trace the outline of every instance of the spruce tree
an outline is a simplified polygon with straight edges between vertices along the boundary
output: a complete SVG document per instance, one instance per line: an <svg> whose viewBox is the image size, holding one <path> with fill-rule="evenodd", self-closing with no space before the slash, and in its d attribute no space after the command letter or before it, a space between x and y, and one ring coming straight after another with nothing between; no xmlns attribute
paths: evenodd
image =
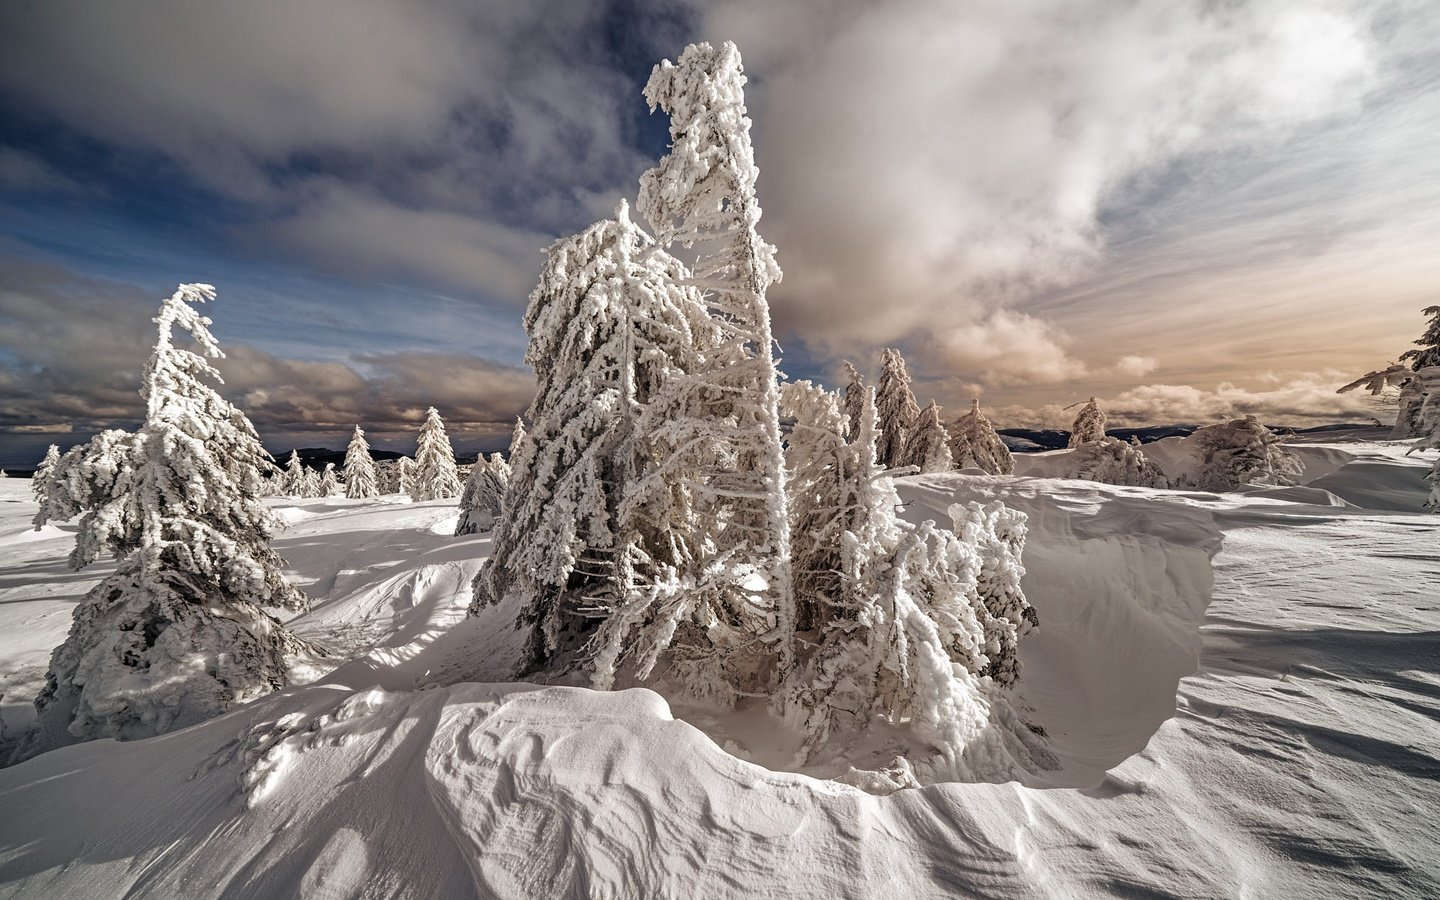
<svg viewBox="0 0 1440 900"><path fill-rule="evenodd" d="M1143 453L1138 442L1126 442L1109 436L1082 443L1066 458L1068 466L1066 477L1118 485L1158 488L1169 488L1169 481L1161 469Z"/></svg>
<svg viewBox="0 0 1440 900"><path fill-rule="evenodd" d="M199 721L287 684L287 656L306 647L260 607L299 611L308 605L302 593L284 579L270 539L279 524L259 498L260 470L269 460L250 421L209 385L220 377L207 359L223 356L208 328L210 322L191 306L214 298L213 287L183 284L162 306L156 320L159 338L143 374L146 419L138 433L106 432L61 458L54 475L48 508L57 520L80 516L72 567L83 567L105 551L119 560L115 573L101 581L77 606L68 639L53 653L46 686L37 699L37 727L22 756L77 739L142 737ZM199 352L174 343L176 328L190 335Z"/></svg>
<svg viewBox="0 0 1440 900"><path fill-rule="evenodd" d="M932 399L925 409L921 411L906 445L905 464L918 467L923 474L947 472L954 469L952 452L950 448L951 437L942 420L940 408Z"/></svg>
<svg viewBox="0 0 1440 900"><path fill-rule="evenodd" d="M503 515L504 499L508 484L510 471L508 463L499 453L494 453L487 459L481 455L472 467L461 494L456 532L457 536L490 531Z"/></svg>
<svg viewBox="0 0 1440 900"><path fill-rule="evenodd" d="M846 375L846 384L844 393L842 410L846 418L846 427L845 436L847 440L854 440L867 388L864 377L852 363L844 360L843 364Z"/></svg>
<svg viewBox="0 0 1440 900"><path fill-rule="evenodd" d="M282 493L287 496L300 497L304 495L305 483L305 469L299 458L297 449L292 451L280 483Z"/></svg>
<svg viewBox="0 0 1440 900"><path fill-rule="evenodd" d="M316 499L322 496L322 481L320 473L315 469L307 467L302 467L298 496L303 499Z"/></svg>
<svg viewBox="0 0 1440 900"><path fill-rule="evenodd" d="M1071 432L1067 446L1072 449L1086 442L1102 440L1105 436L1106 415L1099 407L1095 397L1091 397L1089 401L1082 407L1073 422Z"/></svg>
<svg viewBox="0 0 1440 900"><path fill-rule="evenodd" d="M375 465L362 429L356 425L350 442L348 446L344 463L344 480L346 497L353 499L372 499L379 495Z"/></svg>
<svg viewBox="0 0 1440 900"><path fill-rule="evenodd" d="M48 503L50 492L50 484L60 457L58 445L52 443L48 448L46 454L32 476L32 495L41 508L42 512L37 513L36 523L37 531L41 526L43 512Z"/></svg>
<svg viewBox="0 0 1440 900"><path fill-rule="evenodd" d="M461 486L453 450L445 431L444 424L436 408L430 406L420 432L415 461L415 469L409 493L414 502L444 499L455 497L460 493Z"/></svg>
<svg viewBox="0 0 1440 900"><path fill-rule="evenodd" d="M392 470L394 480L389 493L407 495L413 495L414 483L415 462L411 457L402 456L395 461Z"/></svg>
<svg viewBox="0 0 1440 900"><path fill-rule="evenodd" d="M1230 491L1244 484L1277 485L1293 485L1302 469L1299 459L1287 450L1273 432L1262 424L1252 415L1247 415L1244 419L1203 427L1186 439L1186 444L1194 448L1200 464L1197 472L1184 480L1184 486L1209 491Z"/></svg>
<svg viewBox="0 0 1440 900"><path fill-rule="evenodd" d="M697 557L685 566L684 577L694 578L707 606L727 626L738 626L755 608L751 583L764 582L763 597L779 623L776 635L792 632L794 612L784 461L778 411L778 374L766 290L782 276L773 248L756 230L762 213L754 191L757 174L744 99L745 76L738 48L728 40L717 48L705 42L688 46L675 64L667 60L655 67L644 91L648 103L670 115L671 152L641 178L638 206L662 247L697 247L693 284L701 288L719 336L716 346L704 356L704 368L676 388L685 401L666 404L679 415L660 439L673 453L663 465L691 469L696 475L689 488L695 509L682 540ZM781 676L791 667L793 647L779 646ZM725 452L717 454L712 441L720 423L725 423ZM714 629L699 640L713 642L722 632Z"/></svg>
<svg viewBox="0 0 1440 900"><path fill-rule="evenodd" d="M797 604L796 631L813 632L826 620L825 605L841 595L841 541L852 520L844 513L855 502L846 492L853 486L855 453L846 436L851 426L834 395L807 381L785 383L781 393L783 414L794 421L786 447L788 499ZM855 424L859 423L867 390L862 389Z"/></svg>
<svg viewBox="0 0 1440 900"><path fill-rule="evenodd" d="M1013 457L990 422L981 411L978 399L972 399L972 407L968 413L956 420L951 429L952 437L951 449L954 465L956 469L979 468L991 475L1010 474L1015 470Z"/></svg>
<svg viewBox="0 0 1440 900"><path fill-rule="evenodd" d="M883 466L893 468L910 464L907 453L907 444L919 418L920 409L910 385L910 378L903 357L897 349L887 347L882 354L882 365L876 398L879 432L877 454Z"/></svg>
<svg viewBox="0 0 1440 900"><path fill-rule="evenodd" d="M339 479L334 462L327 462L319 479L317 496L321 498L327 498L343 493L343 487Z"/></svg>

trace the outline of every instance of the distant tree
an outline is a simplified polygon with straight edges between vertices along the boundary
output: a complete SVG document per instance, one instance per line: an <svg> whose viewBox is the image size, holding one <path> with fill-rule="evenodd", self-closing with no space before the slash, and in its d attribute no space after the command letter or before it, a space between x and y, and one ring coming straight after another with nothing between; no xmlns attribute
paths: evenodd
<svg viewBox="0 0 1440 900"><path fill-rule="evenodd" d="M1163 471L1143 453L1138 442L1125 442L1113 437L1106 436L1096 440L1087 441L1077 445L1065 461L1069 464L1066 477L1118 485L1168 489L1170 483Z"/></svg>
<svg viewBox="0 0 1440 900"><path fill-rule="evenodd" d="M269 459L248 419L206 383L220 378L206 358L223 356L208 328L210 322L190 306L214 298L213 287L183 284L159 309L157 343L143 374L146 420L137 434L109 430L61 457L53 477L48 512L56 519L80 518L71 566L81 568L105 551L119 560L115 573L102 580L76 607L69 636L53 654L46 686L37 699L37 727L22 756L78 739L142 737L199 721L287 684L287 656L306 647L260 607L300 611L308 605L302 593L284 579L270 540L279 523L259 500L260 471ZM176 327L192 336L199 352L174 345Z"/></svg>
<svg viewBox="0 0 1440 900"><path fill-rule="evenodd" d="M322 492L322 478L320 472L313 468L303 467L298 497L305 499L315 499L324 496Z"/></svg>
<svg viewBox="0 0 1440 900"><path fill-rule="evenodd" d="M1286 450L1276 435L1251 414L1242 419L1200 428L1186 440L1199 456L1200 467L1195 474L1182 480L1182 486L1211 491L1230 491L1244 484L1277 485L1293 485L1303 469L1298 457Z"/></svg>
<svg viewBox="0 0 1440 900"><path fill-rule="evenodd" d="M920 409L910 385L910 378L903 357L897 349L887 347L882 356L882 365L876 398L879 433L877 453L882 464L888 469L909 464L906 447L920 415Z"/></svg>
<svg viewBox="0 0 1440 900"><path fill-rule="evenodd" d="M303 495L305 484L305 469L298 455L298 451L292 450L280 482L281 493L288 496L299 497Z"/></svg>
<svg viewBox="0 0 1440 900"><path fill-rule="evenodd" d="M971 410L965 415L956 420L951 429L952 439L951 448L955 469L979 468L990 474L1011 474L1014 469L1014 458L990 422L981 411L978 399L973 399Z"/></svg>
<svg viewBox="0 0 1440 900"><path fill-rule="evenodd" d="M415 470L410 491L411 498L416 501L440 500L458 496L461 486L453 451L441 418L435 407L427 409L427 417L421 428L415 460Z"/></svg>
<svg viewBox="0 0 1440 900"><path fill-rule="evenodd" d="M1092 397L1081 409L1074 420L1068 444L1068 448L1075 448L1086 442L1099 441L1105 438L1106 415L1099 407L1096 398Z"/></svg>
<svg viewBox="0 0 1440 900"><path fill-rule="evenodd" d="M846 423L845 440L854 440L867 388L864 377L852 363L843 361L847 381L844 391L842 409Z"/></svg>
<svg viewBox="0 0 1440 900"><path fill-rule="evenodd" d="M403 455L395 461L392 470L394 480L388 493L407 495L413 494L414 484L415 461L411 458Z"/></svg>
<svg viewBox="0 0 1440 900"><path fill-rule="evenodd" d="M347 449L344 465L344 480L346 497L353 499L369 499L377 497L379 493L375 465L362 429L357 424Z"/></svg>
<svg viewBox="0 0 1440 900"><path fill-rule="evenodd" d="M39 506L43 509L47 504L50 491L50 482L60 458L58 445L51 444L40 464L32 476L32 495Z"/></svg>
<svg viewBox="0 0 1440 900"><path fill-rule="evenodd" d="M481 532L490 531L503 515L505 493L508 485L510 470L508 463L499 453L494 453L487 459L481 455L472 467L461 494L456 532L457 536Z"/></svg>
<svg viewBox="0 0 1440 900"><path fill-rule="evenodd" d="M326 498L344 493L334 462L327 462L320 476L317 493L317 497Z"/></svg>
<svg viewBox="0 0 1440 900"><path fill-rule="evenodd" d="M905 451L905 464L919 467L921 473L928 474L952 471L954 467L952 452L950 448L951 437L942 420L940 407L932 400L920 414L908 440Z"/></svg>

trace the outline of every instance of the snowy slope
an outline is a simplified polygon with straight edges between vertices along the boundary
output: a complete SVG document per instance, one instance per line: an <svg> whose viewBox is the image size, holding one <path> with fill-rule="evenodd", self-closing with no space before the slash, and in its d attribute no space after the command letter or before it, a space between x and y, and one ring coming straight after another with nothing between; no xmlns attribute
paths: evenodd
<svg viewBox="0 0 1440 900"><path fill-rule="evenodd" d="M504 609L465 621L466 585L489 539L451 537L453 506L333 500L282 504L292 526L278 543L317 606L293 625L338 651L334 670L205 724L147 741L74 745L0 772L0 896L508 896L678 897L1205 896L1435 896L1440 872L1429 831L1440 800L1440 517L1402 511L1421 463L1392 444L1318 446L1317 470L1342 455L1353 461L1316 477L1351 497L1384 499L1383 510L1289 502L1272 496L1181 493L1029 478L930 476L906 480L907 518L940 518L953 500L1000 497L1032 514L1025 586L1043 625L1023 646L1023 701L1046 729L1059 766L1022 784L948 784L878 796L787 769L786 738L752 711L728 716L683 708L644 688L614 692L500 683L519 648ZM14 483L0 482L0 625L8 717L38 689L46 654L68 627L67 609L99 573L65 574L65 534L30 535L20 528L34 509Z"/></svg>

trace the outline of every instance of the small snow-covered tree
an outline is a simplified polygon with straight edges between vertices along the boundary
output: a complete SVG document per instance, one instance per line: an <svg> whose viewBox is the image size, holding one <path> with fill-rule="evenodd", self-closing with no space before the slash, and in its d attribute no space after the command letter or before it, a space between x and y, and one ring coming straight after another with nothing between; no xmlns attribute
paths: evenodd
<svg viewBox="0 0 1440 900"><path fill-rule="evenodd" d="M306 598L284 578L269 539L280 525L259 499L259 472L269 459L248 419L207 384L220 378L206 358L223 356L208 328L210 322L191 306L214 298L209 285L183 285L159 308L157 343L144 372L145 423L137 434L108 431L62 457L56 468L48 510L58 518L80 517L72 565L78 569L105 551L119 559L115 573L101 581L76 608L70 633L52 657L46 686L37 699L38 725L22 756L77 739L142 737L199 721L287 684L287 656L306 646L260 608L305 609ZM176 328L190 335L199 352L175 346Z"/></svg>
<svg viewBox="0 0 1440 900"><path fill-rule="evenodd" d="M1067 447L1075 448L1087 442L1099 441L1105 438L1106 416L1099 406L1095 397L1091 397L1089 401L1082 407L1073 422Z"/></svg>
<svg viewBox="0 0 1440 900"><path fill-rule="evenodd" d="M842 411L846 418L846 427L845 436L846 440L854 440L867 388L864 377L854 365L848 361L843 361L846 377L846 384L843 397Z"/></svg>
<svg viewBox="0 0 1440 900"><path fill-rule="evenodd" d="M415 460L415 469L409 493L414 501L440 500L458 496L461 487L452 447L445 431L444 424L436 408L430 406L420 432Z"/></svg>
<svg viewBox="0 0 1440 900"><path fill-rule="evenodd" d="M307 467L302 467L300 485L297 496L304 499L315 499L324 496L322 492L322 476L318 470Z"/></svg>
<svg viewBox="0 0 1440 900"><path fill-rule="evenodd" d="M1161 469L1143 453L1138 443L1132 443L1107 436L1100 439L1083 442L1072 450L1065 461L1070 465L1064 477L1118 485L1157 488L1169 488L1169 481Z"/></svg>
<svg viewBox="0 0 1440 900"><path fill-rule="evenodd" d="M305 480L305 468L300 460L297 449L292 451L280 482L281 493L288 496L299 497L304 496Z"/></svg>
<svg viewBox="0 0 1440 900"><path fill-rule="evenodd" d="M876 398L879 433L877 452L881 462L887 469L911 464L906 448L920 415L920 409L910 385L911 381L902 354L895 348L886 348L882 356L882 365Z"/></svg>
<svg viewBox="0 0 1440 900"><path fill-rule="evenodd" d="M492 530L493 525L503 516L504 500L510 472L509 465L499 453L494 453L487 459L481 455L472 467L461 494L456 532L457 536Z"/></svg>
<svg viewBox="0 0 1440 900"><path fill-rule="evenodd" d="M344 480L346 497L353 499L372 499L379 495L375 465L362 429L356 425L350 442L348 446L344 463Z"/></svg>
<svg viewBox="0 0 1440 900"><path fill-rule="evenodd" d="M1012 474L1014 469L1013 457L994 427L981 411L978 399L972 399L972 409L954 422L951 428L952 441L951 446L953 462L956 469L979 468L990 474Z"/></svg>
<svg viewBox="0 0 1440 900"><path fill-rule="evenodd" d="M32 483L31 488L34 499L43 509L47 504L50 491L50 482L60 458L58 445L50 444L44 457L32 476Z"/></svg>
<svg viewBox="0 0 1440 900"><path fill-rule="evenodd" d="M1196 451L1200 465L1195 474L1182 480L1183 486L1210 491L1230 491L1244 484L1277 485L1293 485L1303 469L1298 457L1286 450L1276 435L1253 415L1248 415L1243 419L1207 426L1198 430L1185 441Z"/></svg>
<svg viewBox="0 0 1440 900"><path fill-rule="evenodd" d="M327 462L319 478L317 495L322 498L332 497L343 493L343 487L338 476L335 464L331 462Z"/></svg>
<svg viewBox="0 0 1440 900"><path fill-rule="evenodd" d="M940 408L933 399L920 414L912 430L905 449L905 464L919 467L921 473L928 474L952 471L954 467L952 452L950 447L951 437L942 420Z"/></svg>
<svg viewBox="0 0 1440 900"><path fill-rule="evenodd" d="M391 471L393 479L386 493L407 495L411 495L414 487L414 479L415 463L412 458L403 455L394 461Z"/></svg>
<svg viewBox="0 0 1440 900"><path fill-rule="evenodd" d="M717 683L714 645L726 629L757 613L756 596L780 624L766 633L788 642L795 614L783 452L778 410L779 386L766 290L782 276L773 248L757 231L762 212L754 191L757 177L744 94L746 79L738 49L728 41L716 47L704 42L687 46L675 64L665 60L654 68L644 91L649 105L670 115L671 152L642 176L637 207L649 222L660 246L669 250L675 243L696 249L692 284L702 290L718 338L702 358L702 368L672 386L673 395L657 408L673 418L655 423L669 484L682 469L689 472L686 500L692 510L676 537L688 558L679 577L694 578L704 607L723 622L720 628L686 630L698 643L699 665L711 670L692 679L693 684ZM778 672L782 678L794 659L792 646L779 646ZM753 645L754 632L736 641Z"/></svg>

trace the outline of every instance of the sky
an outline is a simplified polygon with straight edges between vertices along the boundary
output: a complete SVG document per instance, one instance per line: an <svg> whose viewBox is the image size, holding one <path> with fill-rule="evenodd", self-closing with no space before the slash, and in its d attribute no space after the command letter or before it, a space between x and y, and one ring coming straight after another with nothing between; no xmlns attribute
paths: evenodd
<svg viewBox="0 0 1440 900"><path fill-rule="evenodd" d="M461 452L500 448L533 392L520 319L547 245L608 215L666 150L667 123L640 95L652 65L697 40L735 40L745 60L765 238L777 245L784 278L769 294L786 374L836 386L844 358L873 373L883 346L903 349L922 404L932 398L957 415L978 395L999 427L1064 426L1075 402L1097 395L1118 424L1205 422L1252 412L1277 425L1363 420L1376 412L1369 400L1334 388L1397 357L1425 327L1420 309L1440 302L1440 5L1430 0L1009 0L615 2L458 0L262 0L225 4L51 0L0 5L0 466L31 466L51 441L70 446L102 427L132 427L143 412L137 388L159 301L183 281L217 285L213 330L226 350L224 394L248 412L270 449L342 445L353 424L365 426L377 448L408 450L427 406L439 407Z"/></svg>

